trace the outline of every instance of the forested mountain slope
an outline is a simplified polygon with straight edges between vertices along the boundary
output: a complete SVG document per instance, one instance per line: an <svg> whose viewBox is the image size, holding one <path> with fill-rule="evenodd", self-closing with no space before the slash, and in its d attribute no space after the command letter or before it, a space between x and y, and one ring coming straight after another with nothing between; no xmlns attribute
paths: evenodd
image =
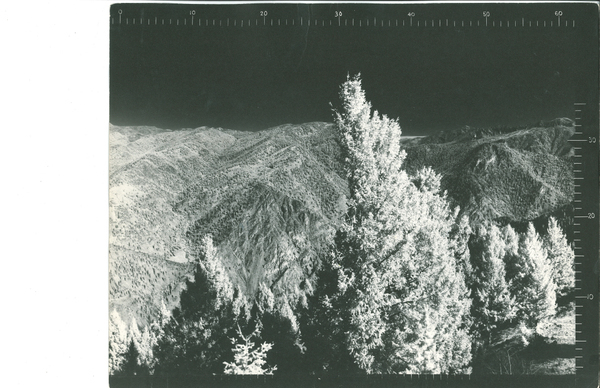
<svg viewBox="0 0 600 388"><path fill-rule="evenodd" d="M181 286L191 267L189 261L196 255L201 237L210 233L234 284L248 297L253 297L261 284L272 290L279 310L288 313L311 289L314 270L319 264L319 253L337 226L346 208L347 184L339 163L339 146L335 140L333 124L308 123L297 125L285 125L253 133L210 128L201 128L172 131L149 127L110 127L110 304L127 320L135 317L142 325L157 313L163 299L168 307L176 305ZM405 166L410 171L428 165L442 175L442 186L473 222L494 219L523 222L546 215L568 206L573 196L573 180L568 139L573 134L573 122L566 118L538 126L508 131L461 130L427 138L410 139L404 145L407 151Z"/></svg>
<svg viewBox="0 0 600 388"><path fill-rule="evenodd" d="M548 123L518 130L466 129L449 134L443 134L407 144L407 170L414 170L427 164L442 175L442 186L470 217L472 221L505 219L509 221L528 221L553 212L568 205L572 201L574 188L571 158L573 150L568 142L574 131L574 123L568 119L557 119Z"/></svg>
<svg viewBox="0 0 600 388"><path fill-rule="evenodd" d="M201 236L208 233L212 235L232 279L242 292L251 296L262 282L273 289L283 309L304 293L302 289L310 286L304 279L312 277L320 245L334 230L336 224L345 210L346 182L339 176L332 124L310 123L302 125L286 125L256 133L248 133L207 128L173 131L144 127L110 127L110 287L111 305L127 317L135 316L139 322L144 322L158 311L162 298L170 308L177 303L181 282L189 268L186 264L195 253Z"/></svg>

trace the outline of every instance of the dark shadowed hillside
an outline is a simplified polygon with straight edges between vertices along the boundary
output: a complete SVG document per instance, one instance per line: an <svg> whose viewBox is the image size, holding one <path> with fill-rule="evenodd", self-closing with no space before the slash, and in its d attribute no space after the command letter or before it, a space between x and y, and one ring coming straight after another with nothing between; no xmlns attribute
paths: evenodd
<svg viewBox="0 0 600 388"><path fill-rule="evenodd" d="M311 280L324 244L334 231L345 211L347 185L338 161L339 149L334 137L333 124L308 123L300 125L285 125L254 133L208 128L172 131L149 127L110 127L110 303L128 320L134 317L143 324L157 312L163 299L169 308L177 304L183 281L191 269L189 262L196 255L201 237L210 233L234 284L247 296L253 296L261 284L272 289L278 310L288 314L311 288ZM567 141L573 132L573 122L567 119L561 119L538 127L513 130L464 130L440 134L436 137L410 139L403 144L407 151L406 169L414 170L427 165L443 175L443 188L475 222L484 219L500 219L517 222L532 220L564 208L572 201L573 181L570 159L571 149Z"/></svg>

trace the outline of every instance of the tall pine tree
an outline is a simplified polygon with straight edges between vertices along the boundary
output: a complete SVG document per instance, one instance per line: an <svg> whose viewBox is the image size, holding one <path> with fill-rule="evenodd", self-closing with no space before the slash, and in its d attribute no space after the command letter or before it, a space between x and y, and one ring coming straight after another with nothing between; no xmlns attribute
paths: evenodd
<svg viewBox="0 0 600 388"><path fill-rule="evenodd" d="M548 221L548 232L544 239L544 247L547 253L549 262L552 268L552 274L556 288L557 296L563 296L569 293L573 288L575 284L574 261L574 251L567 241L562 229L555 218L550 217Z"/></svg>
<svg viewBox="0 0 600 388"><path fill-rule="evenodd" d="M223 362L233 358L230 338L235 336L236 314L234 310L234 292L213 246L211 238L205 238L201 254L197 262L194 277L186 282L186 288L181 294L180 307L175 309L162 329L153 352L156 359L156 373L181 375L223 373Z"/></svg>
<svg viewBox="0 0 600 388"><path fill-rule="evenodd" d="M115 309L109 314L109 374L116 374L121 370L124 360L124 356L128 348L128 340L126 324L122 320L119 314Z"/></svg>
<svg viewBox="0 0 600 388"><path fill-rule="evenodd" d="M511 295L507 284L504 258L506 249L503 237L497 226L493 225L480 226L475 244L478 246L477 254L473 259L475 270L475 280L473 286L473 301L472 314L474 322L474 328L484 341L490 342L492 337L501 325L514 318L516 313L515 302Z"/></svg>
<svg viewBox="0 0 600 388"><path fill-rule="evenodd" d="M452 248L459 270L464 274L466 286L470 289L474 280L473 268L471 262L471 254L469 248L469 240L473 232L473 231L469 223L469 217L466 215L459 216L459 208L455 209L457 221L452 227L450 235L452 244Z"/></svg>
<svg viewBox="0 0 600 388"><path fill-rule="evenodd" d="M124 355L124 360L121 369L119 373L123 375L131 376L144 374L145 370L139 363L139 353L134 339L131 337L127 350Z"/></svg>
<svg viewBox="0 0 600 388"><path fill-rule="evenodd" d="M552 276L552 268L547 259L547 255L537 232L532 223L529 223L526 234L521 237L519 248L518 260L515 264L516 272L511 284L513 294L517 303L518 310L517 315L527 324L533 328L543 319L555 315L556 300L555 287Z"/></svg>
<svg viewBox="0 0 600 388"><path fill-rule="evenodd" d="M341 109L335 112L335 121L349 185L348 211L343 225L337 233L330 263L324 266L329 271L320 276L336 283L323 286L333 292L320 295L320 303L330 308L329 318L340 325L330 335L343 337L344 349L356 367L368 373L435 373L464 372L470 360L470 342L467 332L468 311L470 306L463 275L456 262L449 237L454 220L444 194L439 193L440 179L431 169L424 169L412 178L401 168L406 154L400 147L401 131L397 121L373 111L362 89L360 76L347 79L340 89Z"/></svg>
<svg viewBox="0 0 600 388"><path fill-rule="evenodd" d="M504 242L504 257L503 259L505 263L506 273L506 278L509 285L509 289L513 290L510 284L512 280L516 278L519 271L519 236L516 231L512 228L510 224L508 224L502 228L502 235Z"/></svg>

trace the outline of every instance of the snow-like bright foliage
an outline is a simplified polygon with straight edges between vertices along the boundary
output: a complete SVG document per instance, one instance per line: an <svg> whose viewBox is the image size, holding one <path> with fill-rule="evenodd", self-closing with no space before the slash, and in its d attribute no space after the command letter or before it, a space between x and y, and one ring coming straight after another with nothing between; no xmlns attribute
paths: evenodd
<svg viewBox="0 0 600 388"><path fill-rule="evenodd" d="M555 218L550 217L548 221L548 232L544 239L543 244L548 256L548 261L552 268L552 274L556 287L556 291L559 296L567 294L575 285L574 258L574 250L569 244L561 228Z"/></svg>
<svg viewBox="0 0 600 388"><path fill-rule="evenodd" d="M343 328L346 350L357 367L368 373L448 373L468 371L470 356L470 340L467 332L470 303L462 272L454 254L457 244L451 237L455 214L450 210L444 193L440 193L440 177L430 168L423 169L411 177L401 168L406 154L400 147L401 130L398 121L373 111L362 89L360 76L347 79L340 89L341 110L333 112L350 190L346 219L336 236L329 269L334 272L332 292L322 295L321 301L336 311L330 319L337 320Z"/></svg>

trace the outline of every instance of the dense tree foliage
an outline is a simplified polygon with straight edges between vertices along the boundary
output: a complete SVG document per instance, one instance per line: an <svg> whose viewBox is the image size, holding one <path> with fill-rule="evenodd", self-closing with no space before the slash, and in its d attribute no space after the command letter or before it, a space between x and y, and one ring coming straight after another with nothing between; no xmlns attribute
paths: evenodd
<svg viewBox="0 0 600 388"><path fill-rule="evenodd" d="M510 284L518 275L520 271L519 262L519 241L520 239L518 233L512 228L510 224L507 224L502 230L502 236L504 243L504 257L503 259L505 263L506 278L509 283L509 288L514 291L514 288Z"/></svg>
<svg viewBox="0 0 600 388"><path fill-rule="evenodd" d="M358 76L347 80L340 89L341 109L335 112L335 119L350 190L347 216L335 239L331 254L322 274L323 279L318 311L324 313L326 321L315 322L323 327L314 329L341 353L346 353L341 360L351 359L356 367L368 373L441 373L465 371L470 361L470 341L465 323L470 305L464 280L453 252L454 244L449 238L454 220L444 195L440 191L440 177L430 169L425 169L411 177L401 167L406 153L399 148L401 131L398 122L371 110Z"/></svg>
<svg viewBox="0 0 600 388"><path fill-rule="evenodd" d="M210 239L206 238L203 245L202 255L196 265L194 277L187 281L185 290L181 296L180 307L175 309L166 324L162 329L162 336L158 338L154 353L157 362L156 373L183 374L199 374L222 373L224 360L234 359L229 338L235 336L236 313L234 309L233 290L220 263Z"/></svg>
<svg viewBox="0 0 600 388"><path fill-rule="evenodd" d="M527 231L521 238L516 265L518 271L512 281L512 292L515 298L518 310L517 316L533 328L537 323L543 319L554 315L556 302L555 287L552 276L552 268L548 262L547 257L547 253L544 249L541 241L532 223L529 223Z"/></svg>
<svg viewBox="0 0 600 388"><path fill-rule="evenodd" d="M556 292L558 297L566 295L573 289L575 284L574 261L574 251L568 243L566 237L563 232L556 219L551 216L548 221L548 227L547 234L544 239L543 244L548 256L548 260L552 269L552 277L556 286Z"/></svg>
<svg viewBox="0 0 600 388"><path fill-rule="evenodd" d="M120 374L127 375L131 376L144 374L146 371L145 367L139 363L139 353L137 347L133 338L131 338L127 350L124 355L123 363L119 372Z"/></svg>
<svg viewBox="0 0 600 388"><path fill-rule="evenodd" d="M112 310L109 316L109 373L112 374L118 373L121 369L124 361L124 355L128 347L127 338L128 338L126 325L122 320L119 314L116 310Z"/></svg>
<svg viewBox="0 0 600 388"><path fill-rule="evenodd" d="M109 373L130 375L151 374L188 375L216 374L397 373L467 373L496 368L498 344L517 343L520 350L526 346L541 320L555 316L556 300L572 291L574 284L573 251L557 221L550 217L546 236L540 237L531 222L523 235L508 225L500 228L491 221L472 220L451 207L441 187L441 176L428 167L409 174L403 167L405 153L400 146L401 131L398 121L373 111L362 88L360 76L349 77L340 89L341 106L333 114L349 191L343 211L347 212L337 231L325 224L302 203L265 189L257 206L250 212L252 223L240 225L240 236L252 229L255 240L244 239L239 248L220 244L218 252L207 235L192 253L195 268L185 283L179 306L170 312L163 302L156 320L141 328L132 316L127 326L115 309L109 316ZM255 263L246 277L245 294L233 285L220 256L235 253L235 257ZM270 251L280 252L277 260L266 260ZM274 281L264 281L266 272L277 274ZM510 362L511 352L502 347ZM503 364L499 370L512 371ZM288 265L298 259L299 266Z"/></svg>
<svg viewBox="0 0 600 388"><path fill-rule="evenodd" d="M232 344L234 344L234 362L224 362L225 365L224 374L250 374L255 375L272 374L278 368L275 366L271 367L267 365L267 354L273 346L273 343L263 342L260 346L256 347L255 342L251 340L255 337L260 337L260 325L250 334L245 336L238 325L238 340L232 338Z"/></svg>
<svg viewBox="0 0 600 388"><path fill-rule="evenodd" d="M474 319L474 329L478 336L489 343L493 335L501 325L515 317L516 310L514 298L511 296L507 282L504 258L506 250L505 242L501 233L497 226L493 225L480 226L475 241L471 244L474 252L473 261L475 272L473 287L473 300L472 315Z"/></svg>

